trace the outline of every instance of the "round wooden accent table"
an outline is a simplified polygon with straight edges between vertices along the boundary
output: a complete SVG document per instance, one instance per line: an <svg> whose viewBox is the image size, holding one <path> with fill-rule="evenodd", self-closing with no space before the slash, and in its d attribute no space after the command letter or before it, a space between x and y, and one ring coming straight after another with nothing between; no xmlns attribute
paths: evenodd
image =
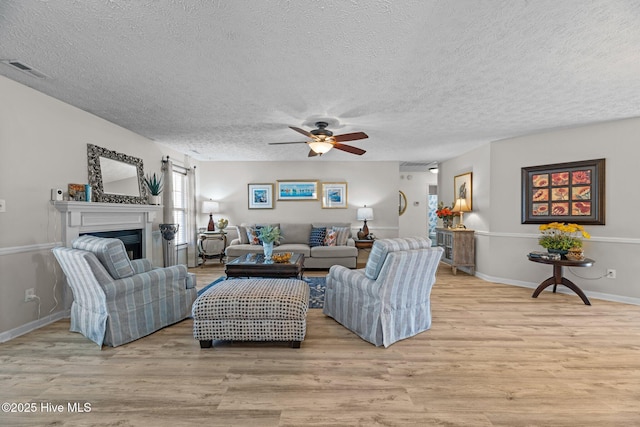
<svg viewBox="0 0 640 427"><path fill-rule="evenodd" d="M581 298L585 305L592 305L581 289L573 282L563 276L563 267L591 267L596 262L592 259L586 258L581 261L575 261L562 259L558 260L539 258L528 256L528 259L533 262L552 265L553 267L553 276L542 282L536 289L532 295L532 298L537 298L542 291L549 286L554 285L553 292L556 292L557 285L563 285L570 289L574 292Z"/></svg>

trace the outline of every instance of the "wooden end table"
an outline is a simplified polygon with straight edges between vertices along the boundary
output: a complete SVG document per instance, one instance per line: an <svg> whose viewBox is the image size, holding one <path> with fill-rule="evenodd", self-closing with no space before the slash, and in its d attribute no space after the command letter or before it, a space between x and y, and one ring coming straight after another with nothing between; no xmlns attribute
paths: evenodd
<svg viewBox="0 0 640 427"><path fill-rule="evenodd" d="M202 262L200 266L202 268L205 264L208 259L219 258L220 263L223 263L225 254L225 250L227 246L227 237L226 232L222 231L216 231L212 232L204 232L200 233L198 243L198 255L202 258ZM222 247L219 251L215 252L207 252L205 242L208 240L217 240L222 242Z"/></svg>
<svg viewBox="0 0 640 427"><path fill-rule="evenodd" d="M252 253L241 256L226 264L225 271L227 277L254 277L277 278L287 278L294 277L302 279L304 268L304 254L298 253L293 253L289 261L285 263L270 262L270 263L265 262L264 255Z"/></svg>
<svg viewBox="0 0 640 427"><path fill-rule="evenodd" d="M563 267L591 267L596 262L592 259L586 258L580 261L576 261L563 259L557 260L533 257L528 256L528 259L533 262L552 265L553 267L553 276L542 282L536 289L532 295L532 298L537 298L540 293L546 288L551 285L554 285L553 290L554 294L556 291L557 285L563 285L570 289L574 292L581 298L585 305L591 305L589 300L580 288L574 283L565 277L563 277Z"/></svg>

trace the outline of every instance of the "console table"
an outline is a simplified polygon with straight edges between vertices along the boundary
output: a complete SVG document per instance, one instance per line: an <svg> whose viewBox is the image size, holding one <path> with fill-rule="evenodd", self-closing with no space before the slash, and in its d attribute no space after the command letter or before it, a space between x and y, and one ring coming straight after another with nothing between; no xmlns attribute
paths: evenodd
<svg viewBox="0 0 640 427"><path fill-rule="evenodd" d="M458 267L465 267L469 268L469 274L475 275L475 234L474 230L462 229L451 229L436 228L436 244L444 249L444 253L441 260L445 263L451 265L453 273L456 276Z"/></svg>
<svg viewBox="0 0 640 427"><path fill-rule="evenodd" d="M553 265L553 276L542 282L536 289L532 295L532 298L537 298L540 293L548 286L554 285L553 290L554 294L556 291L557 285L561 284L567 287L577 294L581 298L585 305L591 305L587 297L577 285L563 276L563 266L574 267L590 267L595 262L593 259L585 258L584 260L578 261L563 259L556 260L552 259L540 258L528 256L529 261L545 264Z"/></svg>

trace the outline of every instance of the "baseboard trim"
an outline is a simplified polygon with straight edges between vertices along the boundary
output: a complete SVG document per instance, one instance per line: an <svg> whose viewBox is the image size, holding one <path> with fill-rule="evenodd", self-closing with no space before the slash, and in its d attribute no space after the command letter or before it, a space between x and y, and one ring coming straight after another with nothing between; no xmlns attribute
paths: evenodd
<svg viewBox="0 0 640 427"><path fill-rule="evenodd" d="M38 329L55 322L61 319L70 317L70 310L63 310L30 322L8 331L0 333L0 344Z"/></svg>
<svg viewBox="0 0 640 427"><path fill-rule="evenodd" d="M640 298L635 298L597 292L582 290L589 299L598 299L607 301L623 303L635 305L640 305ZM477 272L475 276L483 280L490 282L534 289L536 289L539 285L539 283L521 281L491 276ZM574 292L562 286L557 286L557 293L572 295L576 295Z"/></svg>

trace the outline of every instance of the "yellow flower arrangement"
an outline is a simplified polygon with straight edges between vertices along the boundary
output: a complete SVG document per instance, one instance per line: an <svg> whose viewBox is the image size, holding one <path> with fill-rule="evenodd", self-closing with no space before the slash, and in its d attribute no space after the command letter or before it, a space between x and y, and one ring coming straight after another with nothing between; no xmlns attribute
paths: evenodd
<svg viewBox="0 0 640 427"><path fill-rule="evenodd" d="M582 247L582 241L580 237L587 239L591 238L581 225L570 223L566 223L553 222L548 224L543 224L538 227L542 234L542 235L539 239L539 244L546 249L567 250L574 248L578 248Z"/></svg>

